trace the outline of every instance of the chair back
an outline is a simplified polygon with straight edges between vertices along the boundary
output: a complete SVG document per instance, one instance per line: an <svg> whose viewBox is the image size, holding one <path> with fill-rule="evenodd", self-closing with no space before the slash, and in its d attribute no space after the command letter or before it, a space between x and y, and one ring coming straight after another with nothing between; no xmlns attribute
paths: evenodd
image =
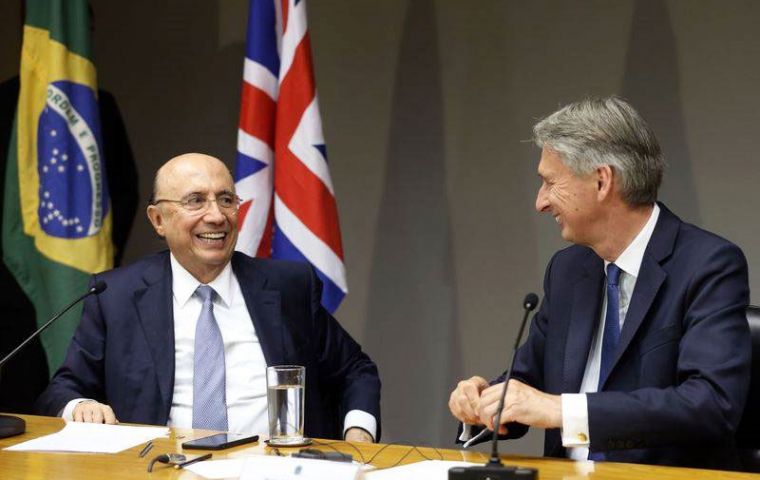
<svg viewBox="0 0 760 480"><path fill-rule="evenodd" d="M739 425L736 436L737 444L742 463L745 471L750 472L760 473L760 306L749 305L746 312L752 339L752 356L750 388L743 416Z"/></svg>

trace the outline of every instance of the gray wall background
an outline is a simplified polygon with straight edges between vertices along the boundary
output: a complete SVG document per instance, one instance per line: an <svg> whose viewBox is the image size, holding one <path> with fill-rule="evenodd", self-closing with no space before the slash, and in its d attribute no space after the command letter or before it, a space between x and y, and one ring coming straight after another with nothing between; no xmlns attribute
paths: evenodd
<svg viewBox="0 0 760 480"><path fill-rule="evenodd" d="M743 248L749 261L751 288L760 288L760 252L755 185L760 182L756 142L760 116L760 3L752 1L571 0L566 1L354 0L310 0L309 19L322 115L343 233L350 292L337 316L377 362L383 379L384 440L451 447L455 426L445 406L456 379L472 375L495 376L506 362L520 317L520 303L526 291L540 291L544 267L551 254L563 245L552 219L540 216L533 211L538 151L527 141L534 120L583 95L620 93L630 99L658 131L670 165L660 197L683 218L731 239ZM169 157L187 151L205 151L231 162L234 157L247 7L246 0L93 2L96 18L96 49L99 84L117 95L139 165L142 197L148 197L152 172ZM7 0L0 5L0 79L12 76L18 67L18 3ZM136 222L126 253L127 262L161 247L141 214ZM539 454L542 433L533 431L526 439L503 446L506 451Z"/></svg>

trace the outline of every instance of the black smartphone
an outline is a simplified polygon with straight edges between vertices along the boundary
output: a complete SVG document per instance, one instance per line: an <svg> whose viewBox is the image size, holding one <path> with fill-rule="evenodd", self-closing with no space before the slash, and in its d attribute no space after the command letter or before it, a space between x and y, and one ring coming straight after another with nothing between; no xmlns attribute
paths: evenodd
<svg viewBox="0 0 760 480"><path fill-rule="evenodd" d="M182 447L186 449L220 450L248 443L253 443L259 441L259 436L257 435L230 433L222 433L188 441L183 443Z"/></svg>

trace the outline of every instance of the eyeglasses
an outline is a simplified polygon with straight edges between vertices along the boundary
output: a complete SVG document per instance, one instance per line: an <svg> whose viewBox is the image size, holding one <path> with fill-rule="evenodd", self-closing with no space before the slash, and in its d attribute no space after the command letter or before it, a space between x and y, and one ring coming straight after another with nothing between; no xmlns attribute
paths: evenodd
<svg viewBox="0 0 760 480"><path fill-rule="evenodd" d="M168 464L176 469L180 469L192 464L208 459L212 457L211 453L204 454L193 458L188 459L185 455L176 453L168 453L159 455L153 458L149 464L147 470L148 473L152 473L154 465L158 463Z"/></svg>
<svg viewBox="0 0 760 480"><path fill-rule="evenodd" d="M191 212L200 213L210 208L211 202L215 202L220 210L229 211L237 210L241 201L237 195L230 193L222 193L213 198L209 198L201 194L193 193L179 200L167 199L155 199L150 205L156 205L162 202L168 202L177 204L186 210Z"/></svg>

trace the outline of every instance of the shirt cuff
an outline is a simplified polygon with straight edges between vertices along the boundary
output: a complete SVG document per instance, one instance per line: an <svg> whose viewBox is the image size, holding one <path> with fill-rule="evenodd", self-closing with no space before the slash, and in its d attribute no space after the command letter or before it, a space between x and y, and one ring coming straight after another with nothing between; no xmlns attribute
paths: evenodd
<svg viewBox="0 0 760 480"><path fill-rule="evenodd" d="M590 443L587 400L586 394L561 394L562 421L562 443L564 447L588 447Z"/></svg>
<svg viewBox="0 0 760 480"><path fill-rule="evenodd" d="M356 409L348 412L345 417L344 422L344 428L343 432L344 438L346 433L350 428L357 427L367 431L372 437L373 441L376 441L377 437L377 419L371 414L361 410Z"/></svg>
<svg viewBox="0 0 760 480"><path fill-rule="evenodd" d="M77 398L68 402L64 408L59 415L66 421L73 421L73 411L76 405L84 401L91 400L86 398Z"/></svg>

